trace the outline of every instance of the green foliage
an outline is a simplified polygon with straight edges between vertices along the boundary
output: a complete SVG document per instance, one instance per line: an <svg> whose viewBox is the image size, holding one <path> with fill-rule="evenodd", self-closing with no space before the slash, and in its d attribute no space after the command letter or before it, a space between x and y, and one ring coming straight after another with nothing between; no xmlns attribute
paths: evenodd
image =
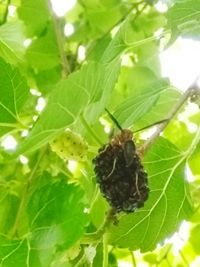
<svg viewBox="0 0 200 267"><path fill-rule="evenodd" d="M55 33L54 33L52 25L49 25L49 26L42 35L31 43L26 52L26 57L30 64L34 69L41 70L50 69L58 65L59 65L59 58L58 49L56 43Z"/></svg>
<svg viewBox="0 0 200 267"><path fill-rule="evenodd" d="M17 11L20 19L23 21L26 27L27 36L30 37L37 35L39 35L43 32L47 25L50 15L48 8L48 2L46 1L42 1L38 0L34 1L30 0L22 0L20 5Z"/></svg>
<svg viewBox="0 0 200 267"><path fill-rule="evenodd" d="M4 61L5 60L0 59L0 74L1 84L0 107L0 123L5 127L1 127L0 132L0 133L4 133L8 131L13 127L12 124L19 123L20 125L20 111L22 108L28 97L28 88L27 83L25 79L20 73L18 69L13 66L10 65Z"/></svg>
<svg viewBox="0 0 200 267"><path fill-rule="evenodd" d="M197 257L199 250L200 215L199 210L199 188L200 130L190 133L190 122L198 126L200 122L199 110L194 114L189 114L188 110L193 103L189 103L189 97L185 98L180 109L169 118L171 112L183 96L161 73L159 54L163 44L169 46L180 36L199 39L199 21L200 1L193 0L183 1L165 1L170 4L166 13L161 13L155 8L156 1L137 1L97 0L78 1L73 8L62 17L56 16L48 0L14 0L11 4L16 10L15 14L10 13L9 1L1 1L0 10L0 147L0 266L5 267L17 266L22 267L78 267L121 266L125 262L135 266L138 262L147 266L189 266ZM162 137L153 138L148 136L153 143L144 151L140 148L148 143L145 130L136 134L134 138L144 167L147 172L150 191L149 197L144 206L138 209L134 213L111 215L109 205L100 193L93 170L92 159L97 155L99 147L109 142L115 126L106 113L104 108L108 108L123 128L136 130L165 119L170 119L168 127L163 129ZM182 246L178 248L178 256L175 258L176 241L170 239L181 227L186 227L187 237L181 237ZM64 36L64 26L67 22L74 25L74 33L69 37ZM7 148L9 137L17 142L17 148ZM80 51L85 48L85 59L80 57ZM46 104L42 112L40 104L42 101Z"/></svg>
<svg viewBox="0 0 200 267"><path fill-rule="evenodd" d="M23 24L19 21L15 22L9 22L5 24L0 27L0 56L9 63L13 64L17 64L19 62L23 62L23 59L25 51L24 48L23 43L25 39L25 36L23 32Z"/></svg>
<svg viewBox="0 0 200 267"><path fill-rule="evenodd" d="M175 32L184 36L196 38L200 38L199 37L200 30L198 21L199 23L200 14L199 16L200 6L200 1L189 0L187 1L182 1L178 2L173 6L172 6L167 14L168 22L169 27Z"/></svg>

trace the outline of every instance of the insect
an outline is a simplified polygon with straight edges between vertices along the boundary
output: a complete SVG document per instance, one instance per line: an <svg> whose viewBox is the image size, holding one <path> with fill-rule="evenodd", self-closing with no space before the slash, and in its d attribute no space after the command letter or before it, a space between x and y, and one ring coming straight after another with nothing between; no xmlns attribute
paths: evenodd
<svg viewBox="0 0 200 267"><path fill-rule="evenodd" d="M133 140L133 132L128 129L122 129L120 125L108 110L106 110L109 115L119 129L120 133L114 136L108 144L106 144L99 149L98 154L93 160L94 169L96 176L97 182L103 195L109 203L112 208L117 212L121 212L122 211L127 213L134 212L136 209L144 206L144 202L148 199L149 192L147 174L144 169L137 151L135 144Z"/></svg>

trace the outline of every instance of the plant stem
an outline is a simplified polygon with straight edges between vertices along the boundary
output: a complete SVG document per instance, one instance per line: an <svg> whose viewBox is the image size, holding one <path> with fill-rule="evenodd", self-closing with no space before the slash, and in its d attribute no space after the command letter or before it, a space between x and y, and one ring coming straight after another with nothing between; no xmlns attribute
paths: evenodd
<svg viewBox="0 0 200 267"><path fill-rule="evenodd" d="M115 210L111 208L108 212L103 224L102 225L96 232L87 234L82 238L81 243L84 244L99 243L101 240L104 234L111 224L113 222L115 214Z"/></svg>
<svg viewBox="0 0 200 267"><path fill-rule="evenodd" d="M108 244L107 235L106 232L103 236L103 266L101 267L108 267Z"/></svg>
<svg viewBox="0 0 200 267"><path fill-rule="evenodd" d="M130 251L131 259L132 259L132 263L133 267L137 267L136 258L135 260L134 252L132 251Z"/></svg>
<svg viewBox="0 0 200 267"><path fill-rule="evenodd" d="M64 78L68 77L67 76L70 72L70 67L67 60L64 48L64 41L62 29L61 24L61 20L57 17L52 8L51 2L52 1L48 0L48 4L51 15L52 20L56 37L57 44L60 56L62 67L62 77Z"/></svg>
<svg viewBox="0 0 200 267"><path fill-rule="evenodd" d="M159 125L156 131L145 143L139 150L140 154L143 155L147 152L150 147L155 141L159 136L161 133L167 126L173 118L177 113L182 106L192 94L194 94L197 89L198 91L197 82L199 78L199 76L193 83L185 92L180 98L173 108L170 111L166 117L167 117L166 121L165 121Z"/></svg>

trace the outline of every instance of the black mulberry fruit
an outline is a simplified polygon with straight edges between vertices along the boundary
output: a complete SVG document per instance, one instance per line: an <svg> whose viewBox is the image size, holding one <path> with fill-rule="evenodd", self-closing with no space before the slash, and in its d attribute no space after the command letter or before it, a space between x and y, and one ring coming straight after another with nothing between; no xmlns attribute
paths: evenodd
<svg viewBox="0 0 200 267"><path fill-rule="evenodd" d="M96 176L97 181L100 187L102 193L111 206L117 212L123 211L127 213L134 212L138 208L143 206L148 197L149 190L148 185L147 174L144 170L139 156L137 153L135 145L133 141L133 135L131 131L127 129L122 129L120 133L113 138L109 143L100 148L97 156L93 159L94 169Z"/></svg>

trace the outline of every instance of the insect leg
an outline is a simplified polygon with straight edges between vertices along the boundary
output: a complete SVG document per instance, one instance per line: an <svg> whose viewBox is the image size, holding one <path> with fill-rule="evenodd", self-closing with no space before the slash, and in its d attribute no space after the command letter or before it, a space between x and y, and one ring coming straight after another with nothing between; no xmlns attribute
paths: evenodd
<svg viewBox="0 0 200 267"><path fill-rule="evenodd" d="M104 180L107 180L113 173L115 169L117 158L115 158L113 162L113 166L111 171L108 176L105 177Z"/></svg>

